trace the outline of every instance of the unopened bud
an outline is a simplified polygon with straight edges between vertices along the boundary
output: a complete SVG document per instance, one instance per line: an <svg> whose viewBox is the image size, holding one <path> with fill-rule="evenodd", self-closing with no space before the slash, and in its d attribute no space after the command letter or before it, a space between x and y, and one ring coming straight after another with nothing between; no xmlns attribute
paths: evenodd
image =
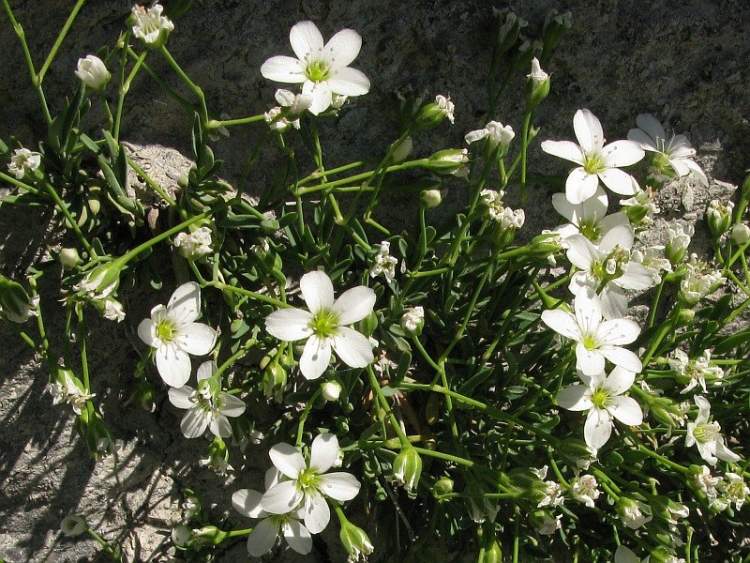
<svg viewBox="0 0 750 563"><path fill-rule="evenodd" d="M469 161L468 153L468 149L444 149L437 152L430 156L426 167L439 173L455 173L464 168Z"/></svg>
<svg viewBox="0 0 750 563"><path fill-rule="evenodd" d="M277 361L273 361L265 368L262 383L264 394L268 397L275 397L280 398L281 393L286 385L287 379L287 372Z"/></svg>
<svg viewBox="0 0 750 563"><path fill-rule="evenodd" d="M712 235L716 240L727 231L731 223L731 213L733 206L733 202L723 202L719 200L712 200L709 204L708 208L706 212L706 218Z"/></svg>
<svg viewBox="0 0 750 563"><path fill-rule="evenodd" d="M413 141L411 137L407 136L396 145L393 148L391 155L392 162L397 163L404 161L411 153L413 149Z"/></svg>
<svg viewBox="0 0 750 563"><path fill-rule="evenodd" d="M393 462L393 476L396 481L403 486L409 495L416 495L416 489L421 475L422 467L422 461L420 455L413 446L404 446Z"/></svg>
<svg viewBox="0 0 750 563"><path fill-rule="evenodd" d="M338 381L333 380L324 382L321 386L322 395L325 400L333 402L338 400L340 396L342 389L341 385Z"/></svg>
<svg viewBox="0 0 750 563"><path fill-rule="evenodd" d="M88 527L86 520L82 516L75 514L64 517L61 523L60 527L63 534L68 537L74 537L79 536L85 532Z"/></svg>
<svg viewBox="0 0 750 563"><path fill-rule="evenodd" d="M415 119L414 128L418 130L424 130L431 129L438 126L447 118L453 124L455 120L454 115L454 105L450 98L439 94L432 103L424 104L420 109Z"/></svg>
<svg viewBox="0 0 750 563"><path fill-rule="evenodd" d="M84 58L79 59L77 65L76 75L86 87L96 91L100 91L104 89L111 78L111 76L104 63L100 58L94 55L89 55Z"/></svg>
<svg viewBox="0 0 750 563"><path fill-rule="evenodd" d="M750 239L750 227L743 223L738 223L732 228L731 235L732 240L737 244L740 245L747 243Z"/></svg>
<svg viewBox="0 0 750 563"><path fill-rule="evenodd" d="M433 486L433 496L438 499L441 497L452 493L454 488L454 481L448 477L443 477L438 479Z"/></svg>
<svg viewBox="0 0 750 563"><path fill-rule="evenodd" d="M193 538L193 533L191 529L184 525L177 525L172 529L171 536L172 541L176 547L183 548L188 547L191 542Z"/></svg>
<svg viewBox="0 0 750 563"><path fill-rule="evenodd" d="M342 525L340 532L340 541L349 555L351 561L357 561L364 560L373 553L374 548L368 536L364 530L346 520Z"/></svg>
<svg viewBox="0 0 750 563"><path fill-rule="evenodd" d="M36 308L34 302L29 296L23 286L19 283L0 274L0 317L4 318L12 322L21 324L26 322L34 313Z"/></svg>
<svg viewBox="0 0 750 563"><path fill-rule="evenodd" d="M527 76L527 96L526 100L527 106L527 110L531 110L535 108L548 96L550 89L550 77L541 67L537 58L535 56L531 62L531 71Z"/></svg>
<svg viewBox="0 0 750 563"><path fill-rule="evenodd" d="M430 189L428 190L423 190L420 197L422 202L426 208L434 208L439 206L442 202L442 196L440 190L436 189Z"/></svg>
<svg viewBox="0 0 750 563"><path fill-rule="evenodd" d="M74 248L64 248L59 252L58 258L60 262L65 270L70 270L76 267L81 261L78 251Z"/></svg>
<svg viewBox="0 0 750 563"><path fill-rule="evenodd" d="M409 332L419 335L424 324L424 308L420 306L415 306L417 307L410 308L404 311L401 320L402 327Z"/></svg>
<svg viewBox="0 0 750 563"><path fill-rule="evenodd" d="M477 559L477 563L502 563L503 555L501 546L496 539L493 538L489 544L481 549L479 556Z"/></svg>

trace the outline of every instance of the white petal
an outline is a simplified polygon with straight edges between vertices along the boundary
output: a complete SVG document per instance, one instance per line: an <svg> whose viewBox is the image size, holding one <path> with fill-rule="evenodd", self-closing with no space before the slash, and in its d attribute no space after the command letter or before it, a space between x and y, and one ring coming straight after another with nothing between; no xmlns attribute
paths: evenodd
<svg viewBox="0 0 750 563"><path fill-rule="evenodd" d="M310 533L315 534L322 532L327 526L330 520L330 510L327 502L323 496L317 492L313 491L305 495L304 504L304 523Z"/></svg>
<svg viewBox="0 0 750 563"><path fill-rule="evenodd" d="M174 320L179 324L190 323L194 321L200 316L201 302L200 286L194 282L188 282L178 287L172 295L167 306L169 318Z"/></svg>
<svg viewBox="0 0 750 563"><path fill-rule="evenodd" d="M592 291L590 290L577 294L574 300L575 319L581 333L594 336L598 332L602 318L600 298Z"/></svg>
<svg viewBox="0 0 750 563"><path fill-rule="evenodd" d="M345 67L334 71L331 77L326 81L328 86L333 93L346 96L360 96L368 93L370 89L370 82L366 75L359 70L349 67Z"/></svg>
<svg viewBox="0 0 750 563"><path fill-rule="evenodd" d="M265 328L271 335L283 341L294 341L303 339L308 337L313 333L309 325L313 315L310 312L296 308L287 308L275 311L266 317L265 322Z"/></svg>
<svg viewBox="0 0 750 563"><path fill-rule="evenodd" d="M305 274L300 280L300 289L309 311L313 314L317 313L320 309L330 309L334 303L334 291L332 283L328 275L321 271L313 271Z"/></svg>
<svg viewBox="0 0 750 563"><path fill-rule="evenodd" d="M355 368L363 368L370 364L374 359L372 349L372 345L368 339L360 333L348 327L340 327L337 334L332 338L333 348L340 359L349 366Z"/></svg>
<svg viewBox="0 0 750 563"><path fill-rule="evenodd" d="M211 413L199 407L195 407L190 409L185 415L181 421L180 427L183 434L187 438L197 438L203 435L211 420Z"/></svg>
<svg viewBox="0 0 750 563"><path fill-rule="evenodd" d="M590 272L584 271L579 271L574 273L568 286L571 293L575 296L588 291L595 291L599 284L598 280Z"/></svg>
<svg viewBox="0 0 750 563"><path fill-rule="evenodd" d="M580 147L576 144L570 141L556 141L548 140L541 143L542 150L546 153L578 164L583 164L584 160L583 154Z"/></svg>
<svg viewBox="0 0 750 563"><path fill-rule="evenodd" d="M266 514L263 510L261 505L262 493L254 490L246 489L241 489L232 494L232 506L241 515L252 518L262 518Z"/></svg>
<svg viewBox="0 0 750 563"><path fill-rule="evenodd" d="M605 363L604 357L599 350L589 350L579 343L576 347L576 366L584 375L593 376L601 373L604 371Z"/></svg>
<svg viewBox="0 0 750 563"><path fill-rule="evenodd" d="M583 167L578 167L571 171L567 178L565 187L566 191L566 196L569 202L573 204L579 204L591 197L595 194L599 181L597 175L586 172Z"/></svg>
<svg viewBox="0 0 750 563"><path fill-rule="evenodd" d="M617 246L626 250L631 250L634 240L634 234L632 229L629 224L620 225L614 226L604 234L598 247L602 253L609 254Z"/></svg>
<svg viewBox="0 0 750 563"><path fill-rule="evenodd" d="M297 448L287 443L278 443L269 449L269 457L276 468L284 475L292 479L296 479L301 471L306 468L306 464L304 458Z"/></svg>
<svg viewBox="0 0 750 563"><path fill-rule="evenodd" d="M565 311L558 309L553 309L542 312L541 319L547 326L556 332L568 338L576 340L580 339L580 331L573 315Z"/></svg>
<svg viewBox="0 0 750 563"><path fill-rule="evenodd" d="M228 393L222 393L220 394L221 400L221 408L220 410L223 415L230 417L237 417L242 415L246 411L246 406L244 402L238 398Z"/></svg>
<svg viewBox="0 0 750 563"><path fill-rule="evenodd" d="M211 377L218 369L215 362L213 360L209 360L204 362L199 365L197 372L197 380L200 381L212 378Z"/></svg>
<svg viewBox="0 0 750 563"><path fill-rule="evenodd" d="M586 154L598 151L603 147L604 139L601 123L595 115L587 109L579 109L574 116L574 130L580 146Z"/></svg>
<svg viewBox="0 0 750 563"><path fill-rule="evenodd" d="M603 259L602 254L597 250L589 240L582 235L578 234L569 237L565 240L568 247L566 253L568 259L575 267L585 271L590 270L593 262Z"/></svg>
<svg viewBox="0 0 750 563"><path fill-rule="evenodd" d="M601 153L604 159L605 166L609 168L614 168L628 166L636 163L643 159L645 155L644 151L637 142L626 140L619 140L604 146Z"/></svg>
<svg viewBox="0 0 750 563"><path fill-rule="evenodd" d="M708 186L709 182L707 177L705 173L699 165L695 162L691 160L685 160L683 161L698 179L703 186Z"/></svg>
<svg viewBox="0 0 750 563"><path fill-rule="evenodd" d="M304 494L298 490L296 481L282 481L273 486L265 492L261 501L262 509L269 513L276 514L285 514L296 508L301 502Z"/></svg>
<svg viewBox="0 0 750 563"><path fill-rule="evenodd" d="M478 141L483 139L488 136L489 132L487 129L480 129L471 131L465 135L465 140L466 144L471 144Z"/></svg>
<svg viewBox="0 0 750 563"><path fill-rule="evenodd" d="M356 286L346 291L340 295L333 305L333 311L337 313L340 325L346 326L363 319L369 315L372 311L376 300L376 295L373 289L365 286Z"/></svg>
<svg viewBox="0 0 750 563"><path fill-rule="evenodd" d="M614 563L641 563L641 559L631 550L623 545L619 545L617 549L614 556Z"/></svg>
<svg viewBox="0 0 750 563"><path fill-rule="evenodd" d="M578 384L574 384L563 388L559 391L556 397L556 401L559 406L568 410L575 411L581 411L591 409L593 405L591 399L588 386Z"/></svg>
<svg viewBox="0 0 750 563"><path fill-rule="evenodd" d="M597 340L603 345L622 345L629 344L635 341L640 333L640 326L634 321L627 319L614 319L605 321L601 324L597 333Z"/></svg>
<svg viewBox="0 0 750 563"><path fill-rule="evenodd" d="M735 463L739 461L742 457L728 449L724 443L723 439L717 440L716 449L716 455L719 459L723 461Z"/></svg>
<svg viewBox="0 0 750 563"><path fill-rule="evenodd" d="M326 59L334 69L338 69L346 67L356 59L360 51L362 43L362 37L356 31L349 29L343 29L335 34L326 44L324 50Z"/></svg>
<svg viewBox="0 0 750 563"><path fill-rule="evenodd" d="M612 363L625 369L631 371L638 373L642 370L642 363L636 354L622 347L610 346L604 346L600 348L601 353Z"/></svg>
<svg viewBox="0 0 750 563"><path fill-rule="evenodd" d="M606 216L601 219L598 224L601 231L603 235L613 228L620 225L624 225L629 226L630 224L626 214L620 211Z"/></svg>
<svg viewBox="0 0 750 563"><path fill-rule="evenodd" d="M319 489L323 494L340 502L348 501L356 497L361 487L360 483L352 474L344 472L329 473L320 477Z"/></svg>
<svg viewBox="0 0 750 563"><path fill-rule="evenodd" d="M326 81L317 83L309 81L306 81L303 86L302 93L305 95L310 97L311 102L308 109L312 114L317 115L323 112L329 108L332 102L332 92Z"/></svg>
<svg viewBox="0 0 750 563"><path fill-rule="evenodd" d="M633 385L635 378L635 373L620 367L615 367L604 382L603 387L613 396L622 394L629 389Z"/></svg>
<svg viewBox="0 0 750 563"><path fill-rule="evenodd" d="M612 428L612 423L610 415L607 411L594 408L589 411L584 428L584 434L585 440L588 446L595 450L600 449L608 440L611 434Z"/></svg>
<svg viewBox="0 0 750 563"><path fill-rule="evenodd" d="M655 284L653 275L641 264L636 262L631 261L625 267L623 275L615 280L616 284L625 289L640 291L645 290L651 287Z"/></svg>
<svg viewBox="0 0 750 563"><path fill-rule="evenodd" d="M268 490L282 479L283 475L278 469L273 466L266 470L264 477L264 486L266 490Z"/></svg>
<svg viewBox="0 0 750 563"><path fill-rule="evenodd" d="M337 460L339 453L339 445L337 437L330 433L321 433L313 441L311 448L310 467L314 469L320 474L324 473L330 469Z"/></svg>
<svg viewBox="0 0 750 563"><path fill-rule="evenodd" d="M313 334L305 344L301 358L299 363L302 374L306 379L311 380L319 378L325 371L330 363L331 353L331 339L326 338L322 339Z"/></svg>
<svg viewBox="0 0 750 563"><path fill-rule="evenodd" d="M312 543L311 534L303 524L297 520L290 519L282 524L282 532L289 547L299 554L305 555L310 553L312 548Z"/></svg>
<svg viewBox="0 0 750 563"><path fill-rule="evenodd" d="M636 192L636 186L631 175L623 171L616 168L608 168L598 174L599 177L608 188L614 192L623 195L634 195Z"/></svg>
<svg viewBox="0 0 750 563"><path fill-rule="evenodd" d="M260 71L263 77L272 81L286 83L302 83L306 81L305 69L302 63L296 58L287 56L275 56L266 60L261 66Z"/></svg>
<svg viewBox="0 0 750 563"><path fill-rule="evenodd" d="M194 389L189 386L185 385L179 388L175 388L173 387L169 389L168 394L169 400L171 404L178 408L185 409L191 409L196 405L191 399Z"/></svg>
<svg viewBox="0 0 750 563"><path fill-rule="evenodd" d="M158 347L158 342L156 341L155 328L154 324L151 319L143 319L139 324L137 329L138 335L144 343L151 347Z"/></svg>
<svg viewBox="0 0 750 563"><path fill-rule="evenodd" d="M176 338L176 342L183 350L192 355L201 356L209 353L214 347L218 334L214 329L205 324L193 322L187 325L181 326L178 334Z"/></svg>
<svg viewBox="0 0 750 563"><path fill-rule="evenodd" d="M666 133L664 128L658 119L651 114L647 114L639 114L636 118L636 123L638 127L644 131L655 141L658 139L666 140Z"/></svg>
<svg viewBox="0 0 750 563"><path fill-rule="evenodd" d="M638 143L641 148L646 151L657 152L661 152L652 138L644 131L638 128L628 130L628 140Z"/></svg>
<svg viewBox="0 0 750 563"><path fill-rule="evenodd" d="M257 524L253 530L249 535L247 541L247 548L248 554L252 557L259 557L270 551L273 547L278 536L279 526L272 518L266 518Z"/></svg>
<svg viewBox="0 0 750 563"><path fill-rule="evenodd" d="M290 31L290 42L293 50L298 59L302 60L309 54L317 54L324 48L324 41L321 33L315 24L311 21L303 21L294 25Z"/></svg>
<svg viewBox="0 0 750 563"><path fill-rule="evenodd" d="M163 381L172 387L182 387L190 379L191 366L190 359L187 353L175 346L167 345L157 349L155 355L157 369Z"/></svg>
<svg viewBox="0 0 750 563"><path fill-rule="evenodd" d="M217 436L224 438L228 438L232 436L232 430L231 425L227 417L221 414L211 416L210 427L211 433Z"/></svg>
<svg viewBox="0 0 750 563"><path fill-rule="evenodd" d="M614 283L610 282L604 287L599 295L601 304L603 317L608 320L623 318L626 314L628 309L628 301L624 290Z"/></svg>
<svg viewBox="0 0 750 563"><path fill-rule="evenodd" d="M611 398L611 404L608 404L607 409L612 415L626 425L635 426L640 425L643 421L643 413L639 404L633 398L626 396L617 396Z"/></svg>

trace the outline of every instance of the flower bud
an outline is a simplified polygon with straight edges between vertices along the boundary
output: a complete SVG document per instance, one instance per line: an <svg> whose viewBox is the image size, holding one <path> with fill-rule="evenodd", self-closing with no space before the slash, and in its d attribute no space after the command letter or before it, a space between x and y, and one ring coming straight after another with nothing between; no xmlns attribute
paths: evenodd
<svg viewBox="0 0 750 563"><path fill-rule="evenodd" d="M424 104L420 109L414 121L414 129L419 130L424 130L431 129L438 126L447 118L453 124L455 120L454 115L454 106L449 97L438 95L433 103Z"/></svg>
<svg viewBox="0 0 750 563"><path fill-rule="evenodd" d="M73 514L65 517L61 522L60 528L63 534L67 537L74 537L79 536L87 530L88 526L86 520L81 515Z"/></svg>
<svg viewBox="0 0 750 563"><path fill-rule="evenodd" d="M335 402L339 399L342 389L341 385L337 380L325 381L321 386L321 389L323 398L327 401Z"/></svg>
<svg viewBox="0 0 750 563"><path fill-rule="evenodd" d="M442 196L440 190L436 189L431 189L427 190L422 190L420 197L423 204L427 208L434 208L439 206L442 202Z"/></svg>
<svg viewBox="0 0 750 563"><path fill-rule="evenodd" d="M340 537L340 541L347 552L349 556L350 561L355 561L364 560L373 553L374 548L366 532L357 526L346 520L341 524Z"/></svg>
<svg viewBox="0 0 750 563"><path fill-rule="evenodd" d="M74 248L62 248L58 256L60 262L65 270L70 270L75 268L81 261L78 251Z"/></svg>
<svg viewBox="0 0 750 563"><path fill-rule="evenodd" d="M561 237L559 233L554 231L543 232L532 239L529 245L532 255L543 258L556 254L562 251Z"/></svg>
<svg viewBox="0 0 750 563"><path fill-rule="evenodd" d="M680 308L675 317L675 322L677 326L686 326L690 324L693 320L695 316L695 310L686 308Z"/></svg>
<svg viewBox="0 0 750 563"><path fill-rule="evenodd" d="M414 447L410 446L404 446L393 462L393 476L396 481L403 486L409 496L416 495L416 489L421 475L422 467L422 461L420 456Z"/></svg>
<svg viewBox="0 0 750 563"><path fill-rule="evenodd" d="M210 228L203 226L191 232L181 232L177 234L173 240L173 245L184 258L193 261L212 253L212 234Z"/></svg>
<svg viewBox="0 0 750 563"><path fill-rule="evenodd" d="M287 380L287 372L277 361L273 361L265 368L262 383L264 394L269 398L274 397L278 400L280 400L284 387L285 388Z"/></svg>
<svg viewBox="0 0 750 563"><path fill-rule="evenodd" d="M172 529L171 536L172 541L175 546L179 548L188 548L193 538L193 533L191 529L184 525L181 524L176 526Z"/></svg>
<svg viewBox="0 0 750 563"><path fill-rule="evenodd" d="M531 71L527 76L527 92L526 99L527 111L533 110L537 106L548 96L550 89L550 77L541 67L537 58L535 56L531 62Z"/></svg>
<svg viewBox="0 0 750 563"><path fill-rule="evenodd" d="M665 256L671 263L675 267L684 260L689 245L694 232L693 226L689 224L678 223L667 228L668 236L668 240L665 246Z"/></svg>
<svg viewBox="0 0 750 563"><path fill-rule="evenodd" d="M193 530L193 536L213 544L214 545L218 545L222 543L226 537L227 533L213 525L208 525L201 528Z"/></svg>
<svg viewBox="0 0 750 563"><path fill-rule="evenodd" d="M451 478L447 477L442 477L437 480L433 486L432 492L434 497L438 499L441 497L452 493L454 488L454 482Z"/></svg>
<svg viewBox="0 0 750 563"><path fill-rule="evenodd" d="M424 324L424 310L422 306L418 306L404 310L401 320L401 326L407 331L419 335Z"/></svg>
<svg viewBox="0 0 750 563"><path fill-rule="evenodd" d="M77 65L76 75L86 87L96 91L100 91L104 89L110 80L111 76L104 63L101 59L94 55L89 55L84 58L79 59Z"/></svg>
<svg viewBox="0 0 750 563"><path fill-rule="evenodd" d="M732 228L731 235L732 240L738 245L742 245L746 243L750 240L750 227L743 223L738 223Z"/></svg>
<svg viewBox="0 0 750 563"><path fill-rule="evenodd" d="M560 520L562 516L553 517L548 511L542 510L536 510L530 515L529 519L531 523L541 535L551 535L561 528Z"/></svg>
<svg viewBox="0 0 750 563"><path fill-rule="evenodd" d="M625 526L631 529L637 529L652 520L651 509L649 506L641 502L625 497L620 497L617 506L617 511Z"/></svg>
<svg viewBox="0 0 750 563"><path fill-rule="evenodd" d="M35 304L21 284L0 274L0 317L4 318L12 322L21 324L26 322L35 312Z"/></svg>
<svg viewBox="0 0 750 563"><path fill-rule="evenodd" d="M114 293L119 285L121 272L125 264L120 258L112 261L101 264L92 269L86 275L74 288L78 292L82 293L88 298L94 301L103 300Z"/></svg>
<svg viewBox="0 0 750 563"><path fill-rule="evenodd" d="M526 26L527 22L518 16L513 12L509 10L505 14L505 19L498 27L495 48L495 54L497 58L513 47L517 40L521 28ZM497 15L502 18L502 12Z"/></svg>
<svg viewBox="0 0 750 563"><path fill-rule="evenodd" d="M712 200L709 204L708 208L706 212L706 218L712 235L716 240L727 231L731 223L731 213L733 206L733 202L722 202L719 200Z"/></svg>
<svg viewBox="0 0 750 563"><path fill-rule="evenodd" d="M444 149L437 152L430 156L426 165L426 168L430 169L442 174L455 174L461 171L469 162L468 149Z"/></svg>
<svg viewBox="0 0 750 563"><path fill-rule="evenodd" d="M407 136L396 145L392 148L391 159L393 163L399 163L405 160L411 153L413 149L413 141L411 137Z"/></svg>
<svg viewBox="0 0 750 563"><path fill-rule="evenodd" d="M497 540L493 538L486 547L482 548L477 559L477 563L502 563L503 559L502 549Z"/></svg>

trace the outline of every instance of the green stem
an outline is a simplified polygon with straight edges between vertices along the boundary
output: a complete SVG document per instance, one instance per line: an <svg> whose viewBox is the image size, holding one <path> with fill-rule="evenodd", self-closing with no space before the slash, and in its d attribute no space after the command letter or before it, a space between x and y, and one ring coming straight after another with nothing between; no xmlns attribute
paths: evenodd
<svg viewBox="0 0 750 563"><path fill-rule="evenodd" d="M646 447L640 444L638 446L638 451L647 455L653 458L668 467L683 474L688 475L690 474L690 469L669 459Z"/></svg>
<svg viewBox="0 0 750 563"><path fill-rule="evenodd" d="M23 182L13 177L2 172L0 172L0 179L6 182L30 193L37 195L40 193L38 189Z"/></svg>
<svg viewBox="0 0 750 563"><path fill-rule="evenodd" d="M169 95L177 101L183 109L185 109L191 116L193 113L193 108L189 101L182 97L161 78L145 61L142 65L143 70ZM129 45L127 48L127 55L136 62L140 57Z"/></svg>
<svg viewBox="0 0 750 563"><path fill-rule="evenodd" d="M97 254L80 229L77 223L71 214L66 205L57 193L53 186L48 182L44 180L43 185L45 190L52 199L57 207L65 217L70 227L73 231L78 239L89 255L91 257L96 257Z"/></svg>
<svg viewBox="0 0 750 563"><path fill-rule="evenodd" d="M294 194L302 196L307 194L325 190L335 187L344 185L348 183L363 181L373 176L377 171L373 170L337 180L299 189L294 193L292 185L290 188ZM386 167L384 173L396 172L410 169L422 167L428 162L428 159L418 159Z"/></svg>
<svg viewBox="0 0 750 563"><path fill-rule="evenodd" d="M132 158L126 157L128 165L141 177L143 178L147 185L171 206L175 206L176 202L163 188L146 173L144 169L137 164Z"/></svg>
<svg viewBox="0 0 750 563"><path fill-rule="evenodd" d="M321 387L319 387L308 400L299 419L295 444L298 448L301 447L306 421L313 407L315 402L321 394Z"/></svg>
<svg viewBox="0 0 750 563"><path fill-rule="evenodd" d="M214 287L222 291L228 291L243 295L252 299L282 308L289 308L288 304L278 299L243 288L226 284L215 280L207 283L209 284L206 285Z"/></svg>
<svg viewBox="0 0 750 563"><path fill-rule="evenodd" d="M72 10L63 27L57 37L49 53L38 74L38 81L41 86L46 73L54 60L60 47L74 22L79 12L87 0L78 0Z"/></svg>
<svg viewBox="0 0 750 563"><path fill-rule="evenodd" d="M521 199L522 203L526 204L527 195L526 191L527 161L528 135L532 117L532 111L527 111L524 115L523 127L522 128L521 161L521 170L520 183Z"/></svg>
<svg viewBox="0 0 750 563"><path fill-rule="evenodd" d="M441 452L419 447L411 446L420 454L435 458L453 462L467 467L472 467L476 464L468 459Z"/></svg>
<svg viewBox="0 0 750 563"><path fill-rule="evenodd" d="M395 417L376 377L370 365L366 368L371 388L375 394L381 407L385 412L394 431L400 440L402 447L407 447L411 445L408 438Z"/></svg>
<svg viewBox="0 0 750 563"><path fill-rule="evenodd" d="M124 265L144 251L152 247L162 241L183 230L189 226L208 217L218 209L214 209L202 213L186 220L141 244L129 251L120 258Z"/></svg>
<svg viewBox="0 0 750 563"><path fill-rule="evenodd" d="M654 297L648 317L647 326L648 328L652 328L654 324L660 300L666 281L663 276L661 281L654 296Z"/></svg>
<svg viewBox="0 0 750 563"><path fill-rule="evenodd" d="M210 129L217 129L223 127L228 127L248 124L265 120L265 114L258 114L252 116L241 118L222 120L212 120L208 122L207 127Z"/></svg>
<svg viewBox="0 0 750 563"><path fill-rule="evenodd" d="M146 57L148 52L144 51L138 58L127 77L121 84L119 92L118 101L116 109L115 122L113 128L113 136L115 140L119 140L120 131L124 101L131 86L132 82L140 69ZM125 57L123 57L121 77L124 73Z"/></svg>
<svg viewBox="0 0 750 563"><path fill-rule="evenodd" d="M167 46L162 45L160 51L169 65L192 92L198 97L200 104L200 112L202 125L206 128L209 121L205 97L205 96L201 88L191 80L172 56L166 47Z"/></svg>

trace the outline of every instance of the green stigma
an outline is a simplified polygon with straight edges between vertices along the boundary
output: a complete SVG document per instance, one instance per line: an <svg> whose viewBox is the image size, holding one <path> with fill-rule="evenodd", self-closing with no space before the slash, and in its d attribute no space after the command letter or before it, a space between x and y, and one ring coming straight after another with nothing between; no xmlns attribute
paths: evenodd
<svg viewBox="0 0 750 563"><path fill-rule="evenodd" d="M329 77L330 71L329 65L325 61L317 60L309 63L305 69L305 73L308 79L314 82L321 82L325 80Z"/></svg>
<svg viewBox="0 0 750 563"><path fill-rule="evenodd" d="M593 350L598 348L598 343L596 339L593 335L586 334L583 338L581 342L587 350Z"/></svg>
<svg viewBox="0 0 750 563"><path fill-rule="evenodd" d="M594 154L586 156L583 166L585 171L589 174L597 174L605 169L604 162L602 158L599 154Z"/></svg>
<svg viewBox="0 0 750 563"><path fill-rule="evenodd" d="M310 322L309 326L315 335L322 337L330 337L336 334L339 324L339 318L337 314L330 310L322 309L315 314Z"/></svg>
<svg viewBox="0 0 750 563"><path fill-rule="evenodd" d="M594 223L581 223L579 226L579 230L582 235L591 241L594 242L598 241L601 235L600 227Z"/></svg>
<svg viewBox="0 0 750 563"><path fill-rule="evenodd" d="M161 341L166 343L170 342L175 338L177 330L173 322L167 319L163 319L157 323L155 329L156 335Z"/></svg>
<svg viewBox="0 0 750 563"><path fill-rule="evenodd" d="M316 489L319 483L320 478L318 474L312 468L307 468L301 472L298 476L297 481L297 485L300 490L305 491L309 489Z"/></svg>
<svg viewBox="0 0 750 563"><path fill-rule="evenodd" d="M606 408L609 398L609 394L604 388L598 388L592 395L591 399L594 406L599 409L603 409Z"/></svg>

